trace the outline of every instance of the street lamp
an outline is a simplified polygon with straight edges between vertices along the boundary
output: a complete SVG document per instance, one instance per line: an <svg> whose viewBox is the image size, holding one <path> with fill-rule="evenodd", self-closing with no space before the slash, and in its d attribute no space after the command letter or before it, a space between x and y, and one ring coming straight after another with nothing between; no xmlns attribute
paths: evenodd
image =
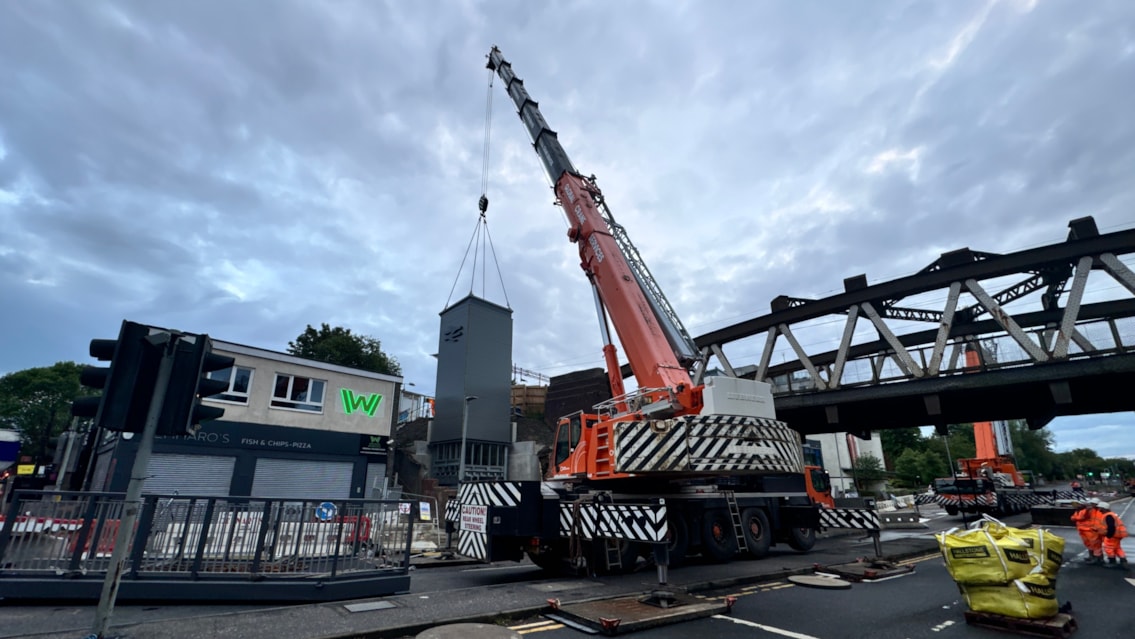
<svg viewBox="0 0 1135 639"><path fill-rule="evenodd" d="M458 476L459 483L464 483L465 479L465 465L468 416L468 411L469 403L477 399L477 396L465 396L463 405L462 428L461 442L459 463Z"/></svg>

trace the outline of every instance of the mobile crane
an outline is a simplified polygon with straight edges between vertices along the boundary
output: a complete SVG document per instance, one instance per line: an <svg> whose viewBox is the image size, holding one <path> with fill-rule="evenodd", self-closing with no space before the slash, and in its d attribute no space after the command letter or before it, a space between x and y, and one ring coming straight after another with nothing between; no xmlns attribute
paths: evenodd
<svg viewBox="0 0 1135 639"><path fill-rule="evenodd" d="M692 548L719 562L741 553L760 558L778 541L802 551L812 548L820 521L818 502L832 503L822 470L804 466L800 435L776 419L770 385L736 376L705 376L710 350L699 352L623 229L614 219L595 180L577 171L538 108L497 47L492 47L487 67L498 75L517 108L568 221L568 239L578 247L582 268L592 287L612 397L589 412L577 412L559 420L552 462L543 482L488 481L464 483L445 511L450 530L458 532L458 553L488 561L529 557L538 565L552 569L567 560L607 571L629 566L652 545L664 548L671 566L677 564ZM608 322L614 326L638 388L626 393Z"/></svg>
<svg viewBox="0 0 1135 639"><path fill-rule="evenodd" d="M936 479L934 483L935 501L951 516L961 513L982 513L1011 514L1027 510L1030 506L1045 501L1025 480L1015 463L1007 426L1003 423L975 422L973 426L975 439L975 457L958 459L953 477ZM977 344L967 344L965 352L966 368L976 369L982 365Z"/></svg>

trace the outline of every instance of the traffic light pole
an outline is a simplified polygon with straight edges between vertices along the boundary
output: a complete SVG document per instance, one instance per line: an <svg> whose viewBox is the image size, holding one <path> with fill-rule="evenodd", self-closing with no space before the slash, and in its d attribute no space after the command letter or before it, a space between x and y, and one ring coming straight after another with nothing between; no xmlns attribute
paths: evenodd
<svg viewBox="0 0 1135 639"><path fill-rule="evenodd" d="M109 626L126 561L132 543L141 502L142 487L147 475L154 439L174 361L174 350L179 338L167 333L159 333L145 338L154 346L163 349L151 400L132 469L124 503L124 511L115 538L111 559L101 593L92 635L100 639L104 637Z"/></svg>

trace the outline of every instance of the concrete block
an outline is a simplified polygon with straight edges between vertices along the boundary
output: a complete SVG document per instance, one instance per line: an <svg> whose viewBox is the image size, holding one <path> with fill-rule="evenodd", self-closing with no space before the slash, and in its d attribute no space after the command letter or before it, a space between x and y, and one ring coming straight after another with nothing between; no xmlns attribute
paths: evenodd
<svg viewBox="0 0 1135 639"><path fill-rule="evenodd" d="M1073 526L1070 518L1075 509L1074 507L1051 506L1033 506L1031 509L1032 521L1033 525L1049 526Z"/></svg>
<svg viewBox="0 0 1135 639"><path fill-rule="evenodd" d="M886 512L880 513L882 521L882 525L884 529L924 529L928 527L926 524L920 522L920 519L917 513L912 512Z"/></svg>

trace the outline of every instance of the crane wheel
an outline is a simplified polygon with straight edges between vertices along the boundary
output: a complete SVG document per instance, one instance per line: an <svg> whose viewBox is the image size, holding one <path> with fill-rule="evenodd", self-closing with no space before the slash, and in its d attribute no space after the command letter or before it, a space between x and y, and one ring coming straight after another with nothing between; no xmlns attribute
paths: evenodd
<svg viewBox="0 0 1135 639"><path fill-rule="evenodd" d="M816 530L811 528L793 528L789 530L788 541L789 546L798 551L805 552L809 551L814 547L816 540Z"/></svg>
<svg viewBox="0 0 1135 639"><path fill-rule="evenodd" d="M668 546L668 558L670 567L676 567L683 564L689 551L690 538L689 533L689 527L684 513L678 510L672 510L668 515L667 520L668 532L667 536Z"/></svg>
<svg viewBox="0 0 1135 639"><path fill-rule="evenodd" d="M748 554L754 558L759 559L767 556L771 543L771 531L767 516L762 509L753 507L744 509L741 514L741 521Z"/></svg>
<svg viewBox="0 0 1135 639"><path fill-rule="evenodd" d="M727 562L737 553L737 540L734 534L733 524L728 511L724 509L713 509L705 512L703 517L702 538L702 549L705 556L714 562Z"/></svg>

